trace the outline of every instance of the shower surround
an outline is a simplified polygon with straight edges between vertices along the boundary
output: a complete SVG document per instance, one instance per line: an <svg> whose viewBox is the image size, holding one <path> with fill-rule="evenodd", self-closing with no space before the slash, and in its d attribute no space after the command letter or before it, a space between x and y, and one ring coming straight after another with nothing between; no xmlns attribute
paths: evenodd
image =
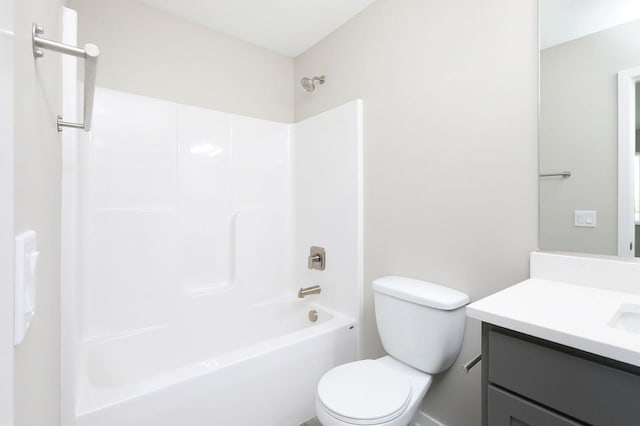
<svg viewBox="0 0 640 426"><path fill-rule="evenodd" d="M354 101L297 124L276 123L143 97L98 87L96 94L93 130L88 136L64 132L65 176L63 186L66 220L65 230L76 236L64 243L63 298L63 425L93 426L152 424L156 426L230 424L297 425L314 416L315 387L320 377L333 366L359 358L362 282L362 102ZM326 271L307 270L307 256L312 245L325 247L328 261ZM298 300L299 287L320 284L323 293ZM318 320L311 323L308 311L317 310Z"/></svg>

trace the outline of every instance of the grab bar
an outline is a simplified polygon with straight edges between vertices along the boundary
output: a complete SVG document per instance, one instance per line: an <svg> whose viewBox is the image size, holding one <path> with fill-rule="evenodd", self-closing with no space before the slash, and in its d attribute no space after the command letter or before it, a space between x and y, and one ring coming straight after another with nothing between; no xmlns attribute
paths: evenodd
<svg viewBox="0 0 640 426"><path fill-rule="evenodd" d="M84 123L76 123L63 121L61 116L57 116L57 130L61 132L63 127L82 129L86 132L91 131L94 98L95 92L97 61L99 54L99 48L93 44L85 44L84 49L50 40L40 37L44 32L43 28L34 23L32 25L32 46L34 58L37 59L43 57L44 53L42 49L50 50L84 59L84 118Z"/></svg>

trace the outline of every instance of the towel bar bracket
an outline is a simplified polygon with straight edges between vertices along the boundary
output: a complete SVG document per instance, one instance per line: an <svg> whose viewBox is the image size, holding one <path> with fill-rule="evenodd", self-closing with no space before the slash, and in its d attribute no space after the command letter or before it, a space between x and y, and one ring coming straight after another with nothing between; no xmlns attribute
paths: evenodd
<svg viewBox="0 0 640 426"><path fill-rule="evenodd" d="M57 118L57 128L58 132L62 131L64 127L71 128L80 129L84 129L84 125L83 123L79 123L69 122L63 121L62 115L58 115Z"/></svg>
<svg viewBox="0 0 640 426"><path fill-rule="evenodd" d="M32 26L32 47L35 59L40 58L44 56L44 50L42 49L50 50L84 59L89 53L84 49L40 37L44 32L44 28L34 23ZM95 46L90 44L87 46ZM97 56L97 52L93 55Z"/></svg>
<svg viewBox="0 0 640 426"><path fill-rule="evenodd" d="M57 116L57 128L59 132L65 127L69 128L82 129L86 132L91 130L93 106L95 91L97 62L99 54L99 50L97 46L93 44L85 44L84 49L66 44L50 40L40 37L44 32L44 28L34 23L32 25L32 43L33 55L36 60L44 56L44 50L52 50L64 54L73 56L84 60L84 123L76 123L63 121L61 116Z"/></svg>
<svg viewBox="0 0 640 426"><path fill-rule="evenodd" d="M36 59L44 56L44 51L41 49L36 45L36 40L38 36L44 34L44 30L40 25L39 27L36 23L32 24L32 48L34 56Z"/></svg>

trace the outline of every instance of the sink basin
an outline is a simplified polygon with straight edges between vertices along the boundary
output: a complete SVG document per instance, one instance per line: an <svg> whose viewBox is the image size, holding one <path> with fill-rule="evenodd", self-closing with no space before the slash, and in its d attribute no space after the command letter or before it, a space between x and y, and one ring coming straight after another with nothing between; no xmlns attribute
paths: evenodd
<svg viewBox="0 0 640 426"><path fill-rule="evenodd" d="M640 334L640 305L627 304L623 304L608 324L610 327L638 334Z"/></svg>

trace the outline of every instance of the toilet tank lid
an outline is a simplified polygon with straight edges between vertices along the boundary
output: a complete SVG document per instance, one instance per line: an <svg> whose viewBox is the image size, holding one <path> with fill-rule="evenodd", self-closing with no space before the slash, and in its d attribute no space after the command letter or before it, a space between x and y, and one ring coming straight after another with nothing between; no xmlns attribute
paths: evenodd
<svg viewBox="0 0 640 426"><path fill-rule="evenodd" d="M372 284L374 290L381 293L428 307L445 310L453 310L461 307L469 303L469 296L463 292L432 283L411 278L396 276L388 276L374 280Z"/></svg>

